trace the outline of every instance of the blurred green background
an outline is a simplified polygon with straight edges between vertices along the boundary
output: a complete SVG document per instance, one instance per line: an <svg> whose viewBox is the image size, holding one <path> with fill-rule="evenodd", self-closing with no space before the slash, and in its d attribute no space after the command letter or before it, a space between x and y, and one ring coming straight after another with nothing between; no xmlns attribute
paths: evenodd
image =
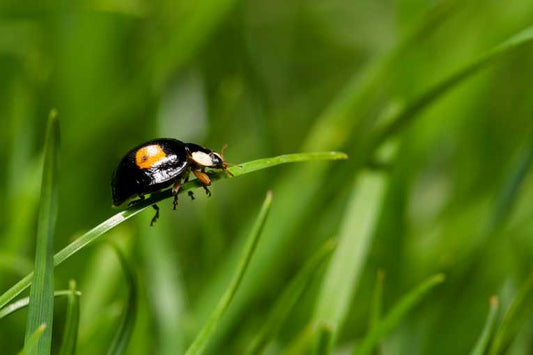
<svg viewBox="0 0 533 355"><path fill-rule="evenodd" d="M366 334L377 269L385 271L383 306L386 310L423 279L438 272L446 273L447 281L437 288L380 343L381 354L464 354L471 349L482 331L491 294L500 296L502 315L533 268L533 175L529 171L533 155L533 45L526 44L491 61L484 69L455 83L420 111L415 110L395 131L392 154L375 155L381 125L377 118L396 117L394 113L514 34L533 24L532 1L468 0L464 1L232 0L170 1L121 0L28 2L3 0L0 4L0 220L0 285L3 292L32 269L46 116L53 107L59 111L61 138L58 217L54 243L56 251L118 211L111 209L110 176L125 151L153 137L173 137L219 150L226 143L225 159L233 163L298 151L340 150L349 154L351 160L339 162L314 162L274 168L240 178L214 183L211 199L198 190L194 203L182 195L178 212L171 211L171 200L161 202L161 219L153 229L148 227L153 211L143 212L102 237L119 242L134 265L139 279L139 311L128 354L180 354L192 340L224 290L267 190L273 190L274 200L263 238L238 294L209 348L209 353L240 354L250 344L284 288L327 239L338 235L350 217L346 213L356 173L367 165L386 173L386 185L374 236L345 319L336 340L335 351L348 353ZM124 303L125 291L122 271L111 249L101 242L83 250L55 270L55 289L67 289L69 279L76 279L82 295L78 354L101 354L107 350ZM268 347L268 353L279 353L293 346L312 319L327 264L313 278ZM26 310L0 320L0 342L3 354L15 353L23 346ZM533 354L533 319L525 317L508 351L513 354ZM61 342L66 302L58 297L55 304L53 352Z"/></svg>

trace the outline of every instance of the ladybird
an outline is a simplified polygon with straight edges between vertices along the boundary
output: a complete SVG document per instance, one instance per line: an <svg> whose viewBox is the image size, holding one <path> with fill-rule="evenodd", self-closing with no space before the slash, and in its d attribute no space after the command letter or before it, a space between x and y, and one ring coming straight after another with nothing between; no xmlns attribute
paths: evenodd
<svg viewBox="0 0 533 355"><path fill-rule="evenodd" d="M111 182L113 206L117 207L138 196L139 200L131 201L130 205L144 200L146 194L157 192L171 186L174 198L172 207L176 209L178 202L178 194L181 184L188 181L191 171L201 183L208 196L212 196L208 187L212 183L205 170L206 168L215 169L221 169L232 175L227 169L228 165L220 154L194 143L185 143L179 140L170 138L161 138L146 142L133 148L123 157L114 171ZM157 211L150 224L152 225L159 219L159 208L155 203L152 207ZM189 190L189 196L194 199L193 193Z"/></svg>

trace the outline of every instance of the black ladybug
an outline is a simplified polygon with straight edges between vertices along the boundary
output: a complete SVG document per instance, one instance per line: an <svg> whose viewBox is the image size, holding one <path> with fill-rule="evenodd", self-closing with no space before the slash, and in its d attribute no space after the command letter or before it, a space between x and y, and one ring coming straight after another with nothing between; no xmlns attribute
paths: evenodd
<svg viewBox="0 0 533 355"><path fill-rule="evenodd" d="M184 143L176 139L162 138L146 142L130 150L122 159L114 171L111 184L112 190L113 206L117 207L136 196L143 200L145 195L161 190L172 185L172 192L174 196L173 206L175 210L178 203L177 195L182 182L188 182L190 172L192 172L202 184L209 197L211 194L208 188L211 184L209 177L205 172L205 168L220 169L226 170L227 164L222 157L222 155L194 143ZM152 220L151 225L159 218L159 207L153 204L156 213ZM188 194L194 199L191 190Z"/></svg>

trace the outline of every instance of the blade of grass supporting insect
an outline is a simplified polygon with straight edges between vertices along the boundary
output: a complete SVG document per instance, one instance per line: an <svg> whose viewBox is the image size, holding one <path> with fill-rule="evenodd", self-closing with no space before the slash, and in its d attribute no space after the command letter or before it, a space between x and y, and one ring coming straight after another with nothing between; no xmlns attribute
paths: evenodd
<svg viewBox="0 0 533 355"><path fill-rule="evenodd" d="M253 355L262 353L268 343L278 332L280 328L307 286L311 281L326 259L333 251L337 244L335 240L328 240L306 263L295 278L290 283L278 300L269 314L263 326L259 331L247 351L247 354Z"/></svg>
<svg viewBox="0 0 533 355"><path fill-rule="evenodd" d="M376 282L372 299L371 309L369 323L369 329L373 331L379 323L381 316L382 307L383 291L383 287L385 276L384 270L378 270L377 275Z"/></svg>
<svg viewBox="0 0 533 355"><path fill-rule="evenodd" d="M25 297L14 302L6 306L0 310L0 319L8 316L15 312L28 306L30 298L29 297ZM72 292L69 290L60 290L54 292L54 297L70 296ZM81 292L76 291L76 296L81 296Z"/></svg>
<svg viewBox="0 0 533 355"><path fill-rule="evenodd" d="M43 174L36 240L35 267L35 276L33 285L30 291L30 299L28 317L26 328L25 342L27 342L42 324L47 324L47 327L30 354L49 354L51 349L54 296L53 273L53 240L57 209L57 182L59 135L59 125L56 112L52 111L48 120L45 147Z"/></svg>
<svg viewBox="0 0 533 355"><path fill-rule="evenodd" d="M419 304L428 293L431 290L436 286L444 282L445 278L444 274L438 274L429 278L420 285L405 295L380 322L375 328L371 330L363 340L360 345L356 347L353 353L357 355L370 354L379 341L389 334L414 307Z"/></svg>
<svg viewBox="0 0 533 355"><path fill-rule="evenodd" d="M166 190L147 199L113 216L92 229L72 242L72 243L65 247L54 256L54 267L60 264L94 241L106 232L149 207L153 204L165 199L172 197L170 190ZM317 152L315 153L299 153L284 155L252 161L235 166L228 169L235 177L241 176L253 172L282 164L320 160L338 160L347 159L347 154L338 152ZM0 296L0 307L4 306L15 297L31 285L34 276L31 272ZM195 180L184 184L180 190L180 194L192 189L201 187L201 183ZM226 174L222 173L209 174L212 181L230 177Z"/></svg>
<svg viewBox="0 0 533 355"><path fill-rule="evenodd" d="M137 315L138 304L137 283L135 272L118 246L111 244L116 253L121 265L127 285L127 297L124 309L122 313L120 321L116 331L111 345L108 351L108 355L119 355L125 352L129 343Z"/></svg>
<svg viewBox="0 0 533 355"><path fill-rule="evenodd" d="M313 323L319 328L325 326L332 331L331 341L335 343L335 338L342 326L359 279L362 270L365 264L379 213L381 209L385 186L386 175L380 172L364 172L354 181L354 186L343 220L340 233L339 244L328 266L314 312Z"/></svg>
<svg viewBox="0 0 533 355"><path fill-rule="evenodd" d="M24 348L17 354L20 355L28 355L32 354L47 327L46 324L42 324L34 331L25 343Z"/></svg>
<svg viewBox="0 0 533 355"><path fill-rule="evenodd" d="M73 355L76 353L77 337L78 339L79 319L80 310L79 301L79 295L76 289L76 284L75 280L69 280L69 290L65 325L63 335L62 343L59 354L62 355Z"/></svg>
<svg viewBox="0 0 533 355"><path fill-rule="evenodd" d="M483 330L470 355L482 355L486 353L493 331L496 322L499 305L499 299L495 296L490 297L490 306L489 311Z"/></svg>
<svg viewBox="0 0 533 355"><path fill-rule="evenodd" d="M520 288L516 296L512 302L495 334L494 339L491 345L489 352L490 355L496 355L504 353L529 317L533 306L533 272Z"/></svg>
<svg viewBox="0 0 533 355"><path fill-rule="evenodd" d="M204 326L200 331L186 353L188 355L202 354L210 338L231 302L240 284L256 248L258 243L269 212L272 201L272 192L268 191L258 216L249 237L241 258L240 262L233 279L211 315Z"/></svg>

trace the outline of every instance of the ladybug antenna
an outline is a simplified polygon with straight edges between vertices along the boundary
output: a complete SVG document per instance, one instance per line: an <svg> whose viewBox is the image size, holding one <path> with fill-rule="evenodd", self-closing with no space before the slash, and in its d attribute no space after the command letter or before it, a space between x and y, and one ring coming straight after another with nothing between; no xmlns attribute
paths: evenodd
<svg viewBox="0 0 533 355"><path fill-rule="evenodd" d="M224 151L227 149L228 145L226 144L224 144L220 151L219 155L223 158L221 159L224 159Z"/></svg>
<svg viewBox="0 0 533 355"><path fill-rule="evenodd" d="M228 145L226 144L225 143L221 149L219 154L223 161L223 168L225 173L230 176L234 176L233 175L229 170L228 172L227 168L230 167L238 165L236 164L229 163L224 160L224 151L227 149Z"/></svg>

